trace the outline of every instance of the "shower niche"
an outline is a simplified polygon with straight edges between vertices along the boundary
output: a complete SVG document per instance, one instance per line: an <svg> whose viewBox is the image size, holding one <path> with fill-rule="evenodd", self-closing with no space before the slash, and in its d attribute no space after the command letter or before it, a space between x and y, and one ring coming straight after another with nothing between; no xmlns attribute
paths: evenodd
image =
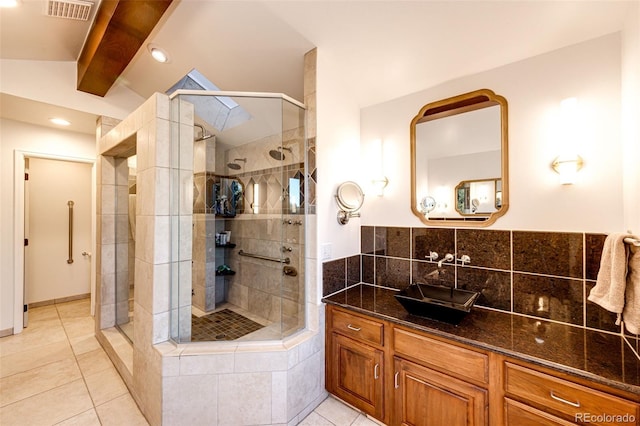
<svg viewBox="0 0 640 426"><path fill-rule="evenodd" d="M193 285L192 294L193 306L205 313L215 310L217 306L227 301L227 277L235 275L235 271L228 266L231 250L237 245L233 242L230 221L244 212L244 200L242 183L238 179L209 172L202 172L194 175L194 212L193 255Z"/></svg>

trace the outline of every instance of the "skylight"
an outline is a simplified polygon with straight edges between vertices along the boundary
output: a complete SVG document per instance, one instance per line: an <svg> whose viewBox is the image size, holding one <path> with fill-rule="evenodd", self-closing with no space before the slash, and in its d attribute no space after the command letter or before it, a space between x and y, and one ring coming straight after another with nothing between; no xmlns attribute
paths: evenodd
<svg viewBox="0 0 640 426"><path fill-rule="evenodd" d="M222 96L209 96L183 95L183 98L194 104L195 114L214 128L221 131L234 127L251 119L251 115L230 97ZM196 69L193 69L169 89L165 93L170 94L179 89L194 90L221 91L219 88Z"/></svg>

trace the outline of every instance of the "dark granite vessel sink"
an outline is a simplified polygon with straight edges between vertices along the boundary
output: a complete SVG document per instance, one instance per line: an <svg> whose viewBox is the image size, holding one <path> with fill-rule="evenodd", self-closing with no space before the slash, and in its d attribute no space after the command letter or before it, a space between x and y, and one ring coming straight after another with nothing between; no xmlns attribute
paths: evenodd
<svg viewBox="0 0 640 426"><path fill-rule="evenodd" d="M447 286L414 283L394 296L409 313L453 324L458 324L471 309L480 294L481 293L458 289Z"/></svg>

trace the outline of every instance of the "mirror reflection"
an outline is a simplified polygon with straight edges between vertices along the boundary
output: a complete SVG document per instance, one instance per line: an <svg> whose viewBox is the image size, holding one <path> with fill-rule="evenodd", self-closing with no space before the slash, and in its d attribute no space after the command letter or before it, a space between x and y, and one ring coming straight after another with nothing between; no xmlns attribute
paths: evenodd
<svg viewBox="0 0 640 426"><path fill-rule="evenodd" d="M456 198L455 210L462 215L474 215L479 216L484 215L488 215L498 210L502 206L501 193L501 179L495 179L472 181L464 181L459 183L455 190Z"/></svg>
<svg viewBox="0 0 640 426"><path fill-rule="evenodd" d="M487 89L483 89L425 105L411 123L412 182L412 210L425 224L446 224L453 223L457 226L487 226L505 213L508 207L507 176L507 104L504 98Z"/></svg>

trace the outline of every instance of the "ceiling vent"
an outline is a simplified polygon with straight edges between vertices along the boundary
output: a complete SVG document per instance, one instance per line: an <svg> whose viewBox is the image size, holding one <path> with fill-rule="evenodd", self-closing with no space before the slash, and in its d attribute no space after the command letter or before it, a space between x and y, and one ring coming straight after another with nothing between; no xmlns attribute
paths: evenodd
<svg viewBox="0 0 640 426"><path fill-rule="evenodd" d="M88 20L90 16L91 8L94 2L78 0L48 0L46 3L46 15L48 16L76 20Z"/></svg>

